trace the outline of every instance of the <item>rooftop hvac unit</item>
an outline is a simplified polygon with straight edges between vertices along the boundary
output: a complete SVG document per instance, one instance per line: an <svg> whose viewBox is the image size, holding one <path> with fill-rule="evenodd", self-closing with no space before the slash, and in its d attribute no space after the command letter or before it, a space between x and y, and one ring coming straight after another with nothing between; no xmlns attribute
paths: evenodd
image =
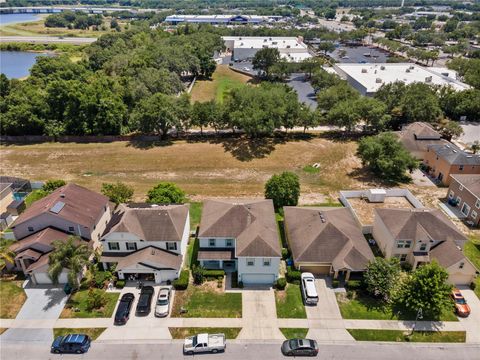
<svg viewBox="0 0 480 360"><path fill-rule="evenodd" d="M367 190L367 198L369 202L376 203L383 203L385 200L386 194L386 190L382 189L371 189Z"/></svg>
<svg viewBox="0 0 480 360"><path fill-rule="evenodd" d="M414 70L414 66L412 65L410 66L409 67L410 70Z"/></svg>
<svg viewBox="0 0 480 360"><path fill-rule="evenodd" d="M412 71L410 69L406 69L406 73L410 73Z"/></svg>
<svg viewBox="0 0 480 360"><path fill-rule="evenodd" d="M380 68L381 70L385 70L385 66L382 65Z"/></svg>
<svg viewBox="0 0 480 360"><path fill-rule="evenodd" d="M376 83L382 83L382 79L380 78L376 78Z"/></svg>
<svg viewBox="0 0 480 360"><path fill-rule="evenodd" d="M362 68L361 73L367 73L367 69L366 68Z"/></svg>
<svg viewBox="0 0 480 360"><path fill-rule="evenodd" d="M425 78L425 82L428 83L432 82L432 76L429 76Z"/></svg>

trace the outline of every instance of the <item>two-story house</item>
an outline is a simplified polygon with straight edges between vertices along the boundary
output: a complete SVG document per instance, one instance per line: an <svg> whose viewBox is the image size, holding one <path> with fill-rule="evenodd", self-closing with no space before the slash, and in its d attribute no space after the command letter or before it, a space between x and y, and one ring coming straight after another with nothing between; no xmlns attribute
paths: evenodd
<svg viewBox="0 0 480 360"><path fill-rule="evenodd" d="M281 255L281 248L272 200L259 199L255 200L235 199L223 199L204 201L200 226L198 235L199 243L198 260L202 266L208 269L221 269L238 272L238 280L246 284L271 284L277 280Z"/></svg>
<svg viewBox="0 0 480 360"><path fill-rule="evenodd" d="M454 284L468 285L474 280L477 271L473 265L464 255L462 250L467 239L439 209L396 209L376 208L372 235L386 258L396 257L402 262L409 262L414 269L423 264L436 259L440 265L446 269L449 274L449 281Z"/></svg>
<svg viewBox="0 0 480 360"><path fill-rule="evenodd" d="M107 197L72 183L70 183L57 189L45 197L35 202L17 218L11 228L17 241L10 248L16 253L15 262L15 267L30 277L35 284L52 284L47 272L48 268L48 257L53 248L52 243L56 240L64 241L71 235L76 236L85 241L93 248L98 248L100 235L104 230L111 216L110 205ZM64 269L59 279L60 283L67 283L67 269Z"/></svg>
<svg viewBox="0 0 480 360"><path fill-rule="evenodd" d="M182 265L188 242L190 229L189 206L185 205L128 204L121 204L116 210L101 239L103 250L101 260L105 269L114 265L119 279L137 279L150 280L160 283L175 280L178 276Z"/></svg>
<svg viewBox="0 0 480 360"><path fill-rule="evenodd" d="M441 138L440 133L433 129L431 125L423 122L415 122L403 127L401 131L395 133L398 137L399 140L410 153L411 155L420 160L424 160L425 153L429 145L444 145L449 144L449 142Z"/></svg>
<svg viewBox="0 0 480 360"><path fill-rule="evenodd" d="M480 226L480 175L471 175L455 174L451 176L452 180L449 187L448 196L448 200L454 200L454 202L460 211L465 217L465 220L473 226Z"/></svg>

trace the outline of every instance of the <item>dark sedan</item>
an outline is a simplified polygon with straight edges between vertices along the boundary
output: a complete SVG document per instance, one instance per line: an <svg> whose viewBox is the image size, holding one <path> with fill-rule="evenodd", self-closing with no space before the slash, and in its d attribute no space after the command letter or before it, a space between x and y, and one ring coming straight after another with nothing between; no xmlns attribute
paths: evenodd
<svg viewBox="0 0 480 360"><path fill-rule="evenodd" d="M137 305L136 310L136 315L139 316L145 316L149 314L151 309L151 303L154 293L154 288L151 286L144 286L141 291Z"/></svg>
<svg viewBox="0 0 480 360"><path fill-rule="evenodd" d="M68 335L56 337L51 346L51 352L58 354L67 353L74 353L81 354L85 353L89 350L91 343L90 337L84 334L68 334Z"/></svg>
<svg viewBox="0 0 480 360"><path fill-rule="evenodd" d="M305 339L291 339L285 341L282 345L281 349L283 354L289 356L317 356L319 350L317 342L315 340Z"/></svg>
<svg viewBox="0 0 480 360"><path fill-rule="evenodd" d="M125 293L121 298L115 315L114 324L117 325L124 325L128 321L131 309L134 299L134 295L131 293Z"/></svg>

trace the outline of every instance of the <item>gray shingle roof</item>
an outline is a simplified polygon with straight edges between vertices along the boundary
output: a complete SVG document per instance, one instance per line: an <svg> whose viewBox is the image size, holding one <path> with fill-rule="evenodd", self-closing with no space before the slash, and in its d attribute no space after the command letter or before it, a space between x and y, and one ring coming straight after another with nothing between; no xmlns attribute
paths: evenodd
<svg viewBox="0 0 480 360"><path fill-rule="evenodd" d="M116 269L119 270L130 267L137 264L142 264L148 267L153 267L157 269L172 269L176 270L180 269L182 262L182 256L153 246L149 246L118 259Z"/></svg>
<svg viewBox="0 0 480 360"><path fill-rule="evenodd" d="M478 198L480 198L480 175L468 174L470 175L464 174L451 174L451 177L460 183Z"/></svg>
<svg viewBox="0 0 480 360"><path fill-rule="evenodd" d="M445 145L449 142L441 138L440 134L433 129L430 125L422 122L415 122L403 128L402 131L396 132L399 140L408 151L418 158L422 158L429 145Z"/></svg>
<svg viewBox="0 0 480 360"><path fill-rule="evenodd" d="M454 165L480 165L480 154L474 154L468 153L462 150L455 145L451 143L444 145L429 145L428 147L429 151L434 151L436 155L446 160L449 164Z"/></svg>
<svg viewBox="0 0 480 360"><path fill-rule="evenodd" d="M444 241L433 248L430 252L430 256L438 261L438 262L442 267L446 268L459 262L465 259L462 251L457 246L453 241Z"/></svg>

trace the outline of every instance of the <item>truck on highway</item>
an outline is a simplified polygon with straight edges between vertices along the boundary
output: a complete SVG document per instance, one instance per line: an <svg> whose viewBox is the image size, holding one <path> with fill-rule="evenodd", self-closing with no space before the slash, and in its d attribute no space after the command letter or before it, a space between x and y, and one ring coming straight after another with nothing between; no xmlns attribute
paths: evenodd
<svg viewBox="0 0 480 360"><path fill-rule="evenodd" d="M225 339L225 334L208 334L204 333L202 334L197 334L197 335L185 338L184 347L183 346L184 353L191 355L195 353L206 353L204 352L217 353L225 350L226 346Z"/></svg>

